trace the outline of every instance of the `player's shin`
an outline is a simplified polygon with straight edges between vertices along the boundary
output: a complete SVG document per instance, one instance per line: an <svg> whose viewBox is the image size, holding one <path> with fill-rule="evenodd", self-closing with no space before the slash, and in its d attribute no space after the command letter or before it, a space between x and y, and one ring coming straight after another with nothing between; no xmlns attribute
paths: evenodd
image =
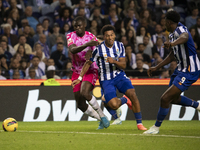
<svg viewBox="0 0 200 150"><path fill-rule="evenodd" d="M105 115L104 115L102 110L99 105L95 97L92 95L92 98L89 102L89 103L92 107L99 115L101 117L105 117Z"/></svg>
<svg viewBox="0 0 200 150"><path fill-rule="evenodd" d="M155 125L156 127L160 127L162 123L169 111L169 108L164 108L160 107L157 115L157 119Z"/></svg>
<svg viewBox="0 0 200 150"><path fill-rule="evenodd" d="M94 118L98 119L96 120L101 120L98 113L89 105L88 106L88 107L86 111L83 113L86 114L91 117Z"/></svg>
<svg viewBox="0 0 200 150"><path fill-rule="evenodd" d="M181 96L181 100L179 104L183 106L190 106L194 108L198 109L199 103L193 100L188 98L189 97L183 96ZM199 107L199 109L200 109L200 108Z"/></svg>

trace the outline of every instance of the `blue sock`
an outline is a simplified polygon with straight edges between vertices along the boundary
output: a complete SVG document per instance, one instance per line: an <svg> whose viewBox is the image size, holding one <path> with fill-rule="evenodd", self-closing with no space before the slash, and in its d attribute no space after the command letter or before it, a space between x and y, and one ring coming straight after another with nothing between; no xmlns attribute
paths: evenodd
<svg viewBox="0 0 200 150"><path fill-rule="evenodd" d="M114 110L107 106L108 107L105 107L111 115L112 115L114 119L117 119L118 118L116 110Z"/></svg>
<svg viewBox="0 0 200 150"><path fill-rule="evenodd" d="M157 119L155 125L155 126L160 127L164 119L168 113L169 112L169 108L164 108L160 107L157 115Z"/></svg>
<svg viewBox="0 0 200 150"><path fill-rule="evenodd" d="M134 113L137 124L141 124L142 122L142 116L141 112L137 112L139 113Z"/></svg>
<svg viewBox="0 0 200 150"><path fill-rule="evenodd" d="M197 108L199 104L199 103L188 98L184 96L181 96L181 100L179 104L183 105L184 106L190 106L194 108Z"/></svg>
<svg viewBox="0 0 200 150"><path fill-rule="evenodd" d="M124 97L122 97L118 99L122 100L121 101L121 105L122 105L126 103L127 103L127 99Z"/></svg>

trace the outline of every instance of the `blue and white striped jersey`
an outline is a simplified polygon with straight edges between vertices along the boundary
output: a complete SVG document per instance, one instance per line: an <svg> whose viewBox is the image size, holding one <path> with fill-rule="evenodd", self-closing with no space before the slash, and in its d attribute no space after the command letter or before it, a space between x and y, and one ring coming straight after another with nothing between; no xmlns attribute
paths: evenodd
<svg viewBox="0 0 200 150"><path fill-rule="evenodd" d="M115 40L112 48L108 48L105 44L105 41L98 46L96 48L93 52L92 54L92 58L90 60L94 62L95 61L99 68L100 81L109 80L114 78L123 71L124 70L122 70L118 68L113 64L111 64L107 61L107 57L111 57L115 60L118 61L120 57L125 57L125 49L123 45L123 43L116 41Z"/></svg>
<svg viewBox="0 0 200 150"><path fill-rule="evenodd" d="M170 41L171 42L175 41L178 37L179 38L181 34L185 32L189 34L189 38L187 42L183 44L177 45L173 47L172 48L174 55L177 61L177 67L178 71L184 72L188 71L191 72L195 72L199 70L200 70L200 64L199 60L197 56L196 48L195 47L194 42L190 33L187 28L182 24L179 22L177 27L173 33L170 33L169 37Z"/></svg>

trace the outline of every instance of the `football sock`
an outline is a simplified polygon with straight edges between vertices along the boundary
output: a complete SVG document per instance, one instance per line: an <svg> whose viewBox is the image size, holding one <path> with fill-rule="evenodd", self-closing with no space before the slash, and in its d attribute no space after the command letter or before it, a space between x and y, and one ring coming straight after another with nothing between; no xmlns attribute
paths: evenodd
<svg viewBox="0 0 200 150"><path fill-rule="evenodd" d="M118 118L116 110L114 110L107 106L108 107L105 107L110 114L111 114L114 119L117 119Z"/></svg>
<svg viewBox="0 0 200 150"><path fill-rule="evenodd" d="M86 114L91 117L94 118L98 119L96 120L101 120L98 113L89 105L88 106L88 107L86 111L83 113Z"/></svg>
<svg viewBox="0 0 200 150"><path fill-rule="evenodd" d="M122 105L126 103L127 103L127 99L124 97L122 97L118 99L122 100L121 101L121 105Z"/></svg>
<svg viewBox="0 0 200 150"><path fill-rule="evenodd" d="M194 108L197 108L199 104L199 103L193 100L192 100L185 96L181 96L181 100L179 104L180 104L184 106L190 106Z"/></svg>
<svg viewBox="0 0 200 150"><path fill-rule="evenodd" d="M95 97L92 95L92 98L89 102L89 103L92 107L99 115L101 117L105 117L105 115L104 115L102 110L99 105Z"/></svg>
<svg viewBox="0 0 200 150"><path fill-rule="evenodd" d="M155 125L156 127L160 127L164 119L168 113L169 109L170 108L164 108L160 107L157 115L157 119Z"/></svg>
<svg viewBox="0 0 200 150"><path fill-rule="evenodd" d="M137 112L139 113L134 113L137 124L142 124L142 116L141 112Z"/></svg>

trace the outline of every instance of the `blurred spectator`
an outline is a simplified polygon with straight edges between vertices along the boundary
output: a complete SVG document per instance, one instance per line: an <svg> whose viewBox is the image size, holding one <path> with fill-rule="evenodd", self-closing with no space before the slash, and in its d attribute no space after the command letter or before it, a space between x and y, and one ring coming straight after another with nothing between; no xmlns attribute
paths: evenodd
<svg viewBox="0 0 200 150"><path fill-rule="evenodd" d="M132 30L133 29L129 29L126 31L126 35L128 42L132 45L133 49L133 50L131 51L135 53L136 47L137 46L136 39L136 33L134 29Z"/></svg>
<svg viewBox="0 0 200 150"><path fill-rule="evenodd" d="M34 30L35 31L36 31L36 27L38 23L39 23L37 19L32 16L33 10L32 12L32 7L31 6L27 6L25 10L25 14L24 18L26 18L28 20L29 24Z"/></svg>
<svg viewBox="0 0 200 150"><path fill-rule="evenodd" d="M63 70L62 75L62 79L71 79L72 73L72 69L71 71L72 66L72 62L70 61L69 61L65 64L65 68Z"/></svg>
<svg viewBox="0 0 200 150"><path fill-rule="evenodd" d="M174 0L155 0L155 3L156 7L161 8L164 13L166 13L168 9L173 7L174 5Z"/></svg>
<svg viewBox="0 0 200 150"><path fill-rule="evenodd" d="M42 86L60 86L60 83L56 81L54 77L55 75L55 67L54 66L50 66L46 69L48 70L45 72L47 78L48 79L40 84Z"/></svg>
<svg viewBox="0 0 200 150"><path fill-rule="evenodd" d="M118 21L119 17L117 14L115 9L109 9L109 14L107 18L105 20L105 24L111 24L113 27L117 21Z"/></svg>
<svg viewBox="0 0 200 150"><path fill-rule="evenodd" d="M153 45L152 40L151 42L150 34L149 34L144 26L142 26L140 27L139 28L137 32L136 41L137 44L142 43L144 43L144 37L147 36L149 37L149 42L148 43L151 48ZM138 49L136 49L136 52L138 52Z"/></svg>
<svg viewBox="0 0 200 150"><path fill-rule="evenodd" d="M90 28L94 28L97 32L97 36L98 34L99 36L101 28L99 28L97 21L98 20L92 20L90 24Z"/></svg>
<svg viewBox="0 0 200 150"><path fill-rule="evenodd" d="M6 56L8 57L8 59L12 58L12 57L16 52L13 48L12 46L8 45L7 41L6 41L2 39L0 42L0 45L4 51Z"/></svg>
<svg viewBox="0 0 200 150"><path fill-rule="evenodd" d="M198 17L199 12L198 7L194 7L192 10L192 15L191 16L187 16L185 19L185 23L188 29L194 25L195 25Z"/></svg>
<svg viewBox="0 0 200 150"><path fill-rule="evenodd" d="M49 66L54 66L56 69L54 61L52 62L53 59L49 59L47 60L48 64L47 68L48 70ZM54 73L54 74L53 78L56 79L62 79L57 75L55 74L56 70L55 68ZM42 79L47 79L46 73L45 75L40 78Z"/></svg>
<svg viewBox="0 0 200 150"><path fill-rule="evenodd" d="M4 34L8 39L8 44L12 46L13 48L17 43L18 39L17 35L13 34L10 33L12 28L11 29L11 25L7 23L8 24L4 24L2 25L4 33Z"/></svg>
<svg viewBox="0 0 200 150"><path fill-rule="evenodd" d="M18 31L17 27L14 27L13 24L13 20L11 18L7 18L6 23L10 24L11 28L11 29L10 33L13 34L18 35Z"/></svg>
<svg viewBox="0 0 200 150"><path fill-rule="evenodd" d="M37 51L41 51L40 50L42 51L42 47L37 41L34 45L33 50L33 52L31 56L33 57L33 55L36 55ZM43 51L42 54L42 60L45 59L45 55Z"/></svg>
<svg viewBox="0 0 200 150"><path fill-rule="evenodd" d="M162 38L160 37L158 37L156 42L156 46L155 44L154 47L152 49L152 55L155 55L153 54L157 52L163 60L164 60L169 53L169 50L163 47L163 43L164 43Z"/></svg>
<svg viewBox="0 0 200 150"><path fill-rule="evenodd" d="M4 16L6 17L9 16L10 12L14 9L17 9L19 13L19 16L22 16L23 14L23 12L21 8L20 10L17 6L17 0L10 0L10 7L7 11L6 9Z"/></svg>
<svg viewBox="0 0 200 150"><path fill-rule="evenodd" d="M1 76L2 71L1 70L1 65L0 67L0 80L6 80L6 76L5 78L2 74Z"/></svg>
<svg viewBox="0 0 200 150"><path fill-rule="evenodd" d="M135 68L133 73L132 74L133 77L136 78L148 78L147 71L147 69L143 68L143 65L144 63L142 59L136 59L137 68Z"/></svg>
<svg viewBox="0 0 200 150"><path fill-rule="evenodd" d="M155 31L156 33L155 34L151 36L151 41L152 39L153 44L156 44L157 38L159 37L163 39L163 44L166 40L165 34L163 34L163 32L162 28L160 24L157 24L155 27Z"/></svg>
<svg viewBox="0 0 200 150"><path fill-rule="evenodd" d="M18 46L17 53L19 53L21 57L21 59L22 59L26 61L27 62L31 61L29 59L29 55L26 54L25 48L23 44L21 44Z"/></svg>
<svg viewBox="0 0 200 150"><path fill-rule="evenodd" d="M109 8L111 9L115 9L117 15L120 16L122 12L122 9L117 5L115 1L114 1L110 3L110 7Z"/></svg>
<svg viewBox="0 0 200 150"><path fill-rule="evenodd" d="M19 69L20 65L20 63L17 59L13 59L11 62L9 71L10 79L14 79L13 75L14 77L14 72L17 71L19 72L20 77L18 78L22 79L26 76L25 75L23 71Z"/></svg>
<svg viewBox="0 0 200 150"><path fill-rule="evenodd" d="M52 51L51 58L54 59L55 65L56 66L58 70L62 70L63 66L65 62L66 60L67 62L67 60L66 56L62 53L63 51L63 43L59 42L61 43L57 43L57 50L53 52Z"/></svg>
<svg viewBox="0 0 200 150"><path fill-rule="evenodd" d="M153 45L151 40L150 40L149 36L145 35L143 38L143 43L145 47L144 52L144 53L149 55L151 59L152 57L152 49Z"/></svg>
<svg viewBox="0 0 200 150"><path fill-rule="evenodd" d="M161 79L165 79L170 77L169 72L169 70L166 69L162 70L162 71L159 77Z"/></svg>
<svg viewBox="0 0 200 150"><path fill-rule="evenodd" d="M67 0L68 4L67 2L66 4L66 0L59 0L59 5L55 8L54 13L54 17L56 21L59 17L59 14L60 10L61 10L66 7L71 7L71 1L69 0Z"/></svg>
<svg viewBox="0 0 200 150"><path fill-rule="evenodd" d="M20 62L20 66L19 69L23 71L24 75L27 74L25 72L27 68L30 64L30 62L25 61L27 60L22 59Z"/></svg>
<svg viewBox="0 0 200 150"><path fill-rule="evenodd" d="M19 70L14 70L13 75L13 79L22 79L20 78L20 74Z"/></svg>
<svg viewBox="0 0 200 150"><path fill-rule="evenodd" d="M32 65L31 63L30 67L26 69L26 77L30 76L29 73L29 68L31 67L33 67L35 69L36 75L37 76L40 78L45 74L43 70L39 67L40 58L37 56L33 56L32 60L31 61Z"/></svg>
<svg viewBox="0 0 200 150"><path fill-rule="evenodd" d="M15 53L15 54L11 59L11 63L12 61L12 60L16 59L20 62L22 59L20 54L19 53Z"/></svg>
<svg viewBox="0 0 200 150"><path fill-rule="evenodd" d="M57 19L56 19L55 23L56 21L60 27L61 28L63 28L64 24L67 23L69 24L71 30L72 26L72 20L73 20L71 16L72 16L72 12L71 8L67 7L64 8L63 7L60 11L59 16L61 16Z"/></svg>
<svg viewBox="0 0 200 150"><path fill-rule="evenodd" d="M43 32L46 36L50 36L52 32L52 28L48 25L50 25L50 20L47 18L45 18L42 23L43 28Z"/></svg>
<svg viewBox="0 0 200 150"><path fill-rule="evenodd" d="M61 28L61 33L66 37L68 33L70 33L71 32L70 27L68 23L65 23L62 29Z"/></svg>
<svg viewBox="0 0 200 150"><path fill-rule="evenodd" d="M132 69L133 67L133 69L137 68L136 60L140 59L143 60L144 60L144 59L141 53L137 53L135 59L133 59ZM149 66L147 64L143 63L143 68L148 69L149 69ZM133 56L133 58L134 58L134 57Z"/></svg>
<svg viewBox="0 0 200 150"><path fill-rule="evenodd" d="M157 22L153 22L150 12L150 10L148 9L143 9L140 13L140 19L146 19L146 20L151 27L154 27L156 23Z"/></svg>
<svg viewBox="0 0 200 150"><path fill-rule="evenodd" d="M28 25L27 24L24 28L23 34L26 38L27 43L26 41L26 43L30 45L32 49L34 45L34 41L30 33L31 29L32 28ZM22 34L21 33L21 35L22 35Z"/></svg>
<svg viewBox="0 0 200 150"><path fill-rule="evenodd" d="M120 41L122 42L125 47L128 45L128 41L126 36L124 36L126 35L122 36Z"/></svg>
<svg viewBox="0 0 200 150"><path fill-rule="evenodd" d="M20 35L19 37L19 41L18 39L19 43L14 46L15 51L17 51L20 44L22 44L24 47L27 55L28 54L32 54L32 49L30 45L26 43L26 39L25 35Z"/></svg>
<svg viewBox="0 0 200 150"><path fill-rule="evenodd" d="M87 18L89 19L90 15L90 10L86 7L85 0L79 0L79 4L78 7L74 8L73 15L75 18L77 16L78 12L78 11L80 8L84 8L86 17Z"/></svg>
<svg viewBox="0 0 200 150"><path fill-rule="evenodd" d="M57 36L55 40L57 42L52 46L51 50L51 54L52 53L57 50L57 43L63 43L64 44L63 37L59 35L60 36ZM69 52L67 47L64 45L63 49L63 52L62 52L67 58L68 56L68 52Z"/></svg>
<svg viewBox="0 0 200 150"><path fill-rule="evenodd" d="M131 78L132 76L133 69L132 66L136 58L135 54L131 52L133 51L132 50L131 45L127 45L125 49L125 53L126 67L125 72L128 77Z"/></svg>
<svg viewBox="0 0 200 150"><path fill-rule="evenodd" d="M25 79L40 79L36 74L35 68L34 67L30 67L29 70L29 75L24 78Z"/></svg>
<svg viewBox="0 0 200 150"><path fill-rule="evenodd" d="M143 11L147 9L148 9L152 20L155 21L155 15L154 11L150 8L148 6L148 0L140 0L140 4L139 2L140 6L139 14Z"/></svg>
<svg viewBox="0 0 200 150"><path fill-rule="evenodd" d="M193 27L194 29L195 27L196 35L199 39L200 37L200 17L198 17L196 23Z"/></svg>
<svg viewBox="0 0 200 150"><path fill-rule="evenodd" d="M1 25L4 21L4 16L5 8L3 7L2 0L0 0L0 23Z"/></svg>
<svg viewBox="0 0 200 150"><path fill-rule="evenodd" d="M139 22L137 18L136 19L135 10L133 9L128 9L128 16L124 19L129 18L131 19L131 26L133 26L135 30L136 30L139 25ZM125 25L125 27L126 27L126 26Z"/></svg>
<svg viewBox="0 0 200 150"><path fill-rule="evenodd" d="M100 8L96 8L98 7L94 8L93 12L90 17L89 19L90 21L95 20L97 21L98 27L99 29L100 27L100 29L104 26L105 22L104 16L100 13Z"/></svg>
<svg viewBox="0 0 200 150"><path fill-rule="evenodd" d="M29 0L27 3L28 6L38 7L40 10L43 6L44 7L48 6L48 4L46 4L44 0Z"/></svg>
<svg viewBox="0 0 200 150"><path fill-rule="evenodd" d="M199 38L194 27L190 28L189 30L193 39L197 46L196 51L197 49L197 53L200 53L200 36Z"/></svg>
<svg viewBox="0 0 200 150"><path fill-rule="evenodd" d="M7 59L7 57L3 54L4 55L0 55L0 60L1 64L0 62L1 66L1 75L5 76L8 80L9 76L9 66L6 61Z"/></svg>
<svg viewBox="0 0 200 150"><path fill-rule="evenodd" d="M25 26L29 25L29 24L27 19L22 19L21 22L22 27L20 29L19 27L18 34L18 35L25 34L24 31ZM29 33L32 38L35 33L34 29L30 26L30 32Z"/></svg>
<svg viewBox="0 0 200 150"><path fill-rule="evenodd" d="M121 17L123 18L128 16L128 11L129 9L133 9L135 13L135 17L138 19L139 17L138 13L136 12L138 12L138 8L139 8L137 3L136 0L126 0L123 2L127 4L124 4L125 9L122 11Z"/></svg>
<svg viewBox="0 0 200 150"><path fill-rule="evenodd" d="M94 0L94 8L99 8L100 9L100 13L105 17L107 17L109 9L107 8L109 7L106 8L105 4L102 3L102 0ZM93 9L92 8L91 12L95 11Z"/></svg>
<svg viewBox="0 0 200 150"><path fill-rule="evenodd" d="M143 43L139 43L138 46L138 53L141 53L143 57L143 62L146 64L150 67L151 65L151 60L149 55L144 53L145 47Z"/></svg>
<svg viewBox="0 0 200 150"><path fill-rule="evenodd" d="M51 34L49 38L50 44L50 50L56 43L56 39L58 36L62 37L64 46L68 46L67 45L66 37L62 34L58 31L60 31L60 27L59 27L58 23L54 23L53 30L52 36Z"/></svg>
<svg viewBox="0 0 200 150"><path fill-rule="evenodd" d="M146 33L149 33L151 37L154 33L155 35L155 29L149 25L146 19L144 17L142 20L141 18L140 24L137 29L137 31L136 29L137 33L141 26L142 26L146 28Z"/></svg>
<svg viewBox="0 0 200 150"><path fill-rule="evenodd" d="M19 13L17 9L13 9L10 13L8 17L12 19L13 23L13 24L12 28L15 29L19 30L17 29L21 28L21 25Z"/></svg>
<svg viewBox="0 0 200 150"><path fill-rule="evenodd" d="M44 53L46 58L49 58L50 56L50 51L49 47L46 43L47 40L45 35L44 34L40 34L39 36L39 40L38 43L42 46L42 50Z"/></svg>
<svg viewBox="0 0 200 150"><path fill-rule="evenodd" d="M42 56L43 58L43 53L41 49L39 49L36 51L36 55L39 59L39 65L38 66L43 70L41 71L45 72L46 64L45 65L44 60L46 60L46 58L43 59Z"/></svg>

